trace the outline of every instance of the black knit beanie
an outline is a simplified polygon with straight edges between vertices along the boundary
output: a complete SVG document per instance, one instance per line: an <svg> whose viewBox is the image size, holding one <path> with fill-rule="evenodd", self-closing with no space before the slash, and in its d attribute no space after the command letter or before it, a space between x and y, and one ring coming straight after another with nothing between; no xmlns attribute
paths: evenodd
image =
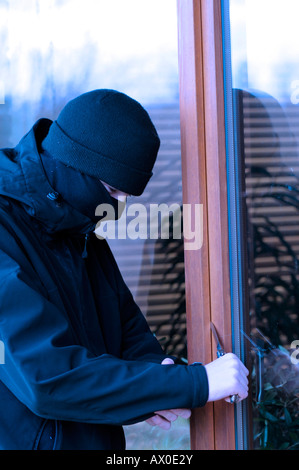
<svg viewBox="0 0 299 470"><path fill-rule="evenodd" d="M56 120L52 124L48 134L42 143L43 149L49 152L54 158L84 174L100 179L114 188L129 194L137 196L143 192L152 175L152 171L160 145L160 140L153 124L147 112L138 102L124 94L113 90L102 89L85 93L69 102L63 109Z"/></svg>

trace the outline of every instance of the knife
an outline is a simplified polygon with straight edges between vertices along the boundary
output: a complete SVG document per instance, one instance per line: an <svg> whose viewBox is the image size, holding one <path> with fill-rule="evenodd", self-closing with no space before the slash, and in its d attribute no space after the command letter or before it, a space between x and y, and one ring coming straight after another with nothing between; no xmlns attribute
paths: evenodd
<svg viewBox="0 0 299 470"><path fill-rule="evenodd" d="M213 323L211 322L210 324L211 330L213 334L216 344L217 348L217 358L219 358L225 355L226 353L221 343L216 329ZM241 398L237 395L232 395L230 398L230 402L231 404L238 403L240 399Z"/></svg>

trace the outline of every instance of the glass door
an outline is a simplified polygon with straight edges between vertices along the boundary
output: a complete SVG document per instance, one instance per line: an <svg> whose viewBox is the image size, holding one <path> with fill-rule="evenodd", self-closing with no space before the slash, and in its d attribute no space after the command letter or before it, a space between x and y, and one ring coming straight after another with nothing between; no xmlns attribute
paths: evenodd
<svg viewBox="0 0 299 470"><path fill-rule="evenodd" d="M299 450L299 316L299 61L298 23L299 5L298 0L223 0L222 5L226 124L228 196L229 212L231 288L233 329L233 341L235 348L251 371L251 392L246 404L238 405L236 411L236 426L237 448L244 449Z"/></svg>

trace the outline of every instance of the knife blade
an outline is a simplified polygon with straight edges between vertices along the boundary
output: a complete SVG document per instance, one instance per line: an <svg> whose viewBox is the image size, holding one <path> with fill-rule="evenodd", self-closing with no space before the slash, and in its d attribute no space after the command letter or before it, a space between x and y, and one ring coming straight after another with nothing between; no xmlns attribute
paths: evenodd
<svg viewBox="0 0 299 470"><path fill-rule="evenodd" d="M217 349L217 356L218 358L223 356L226 354L224 349L221 344L217 331L213 323L211 322L210 326L216 343Z"/></svg>

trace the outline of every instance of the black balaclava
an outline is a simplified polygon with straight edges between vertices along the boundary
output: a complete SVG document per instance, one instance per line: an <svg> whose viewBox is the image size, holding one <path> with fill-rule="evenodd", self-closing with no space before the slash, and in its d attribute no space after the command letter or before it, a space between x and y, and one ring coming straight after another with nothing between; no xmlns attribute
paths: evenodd
<svg viewBox="0 0 299 470"><path fill-rule="evenodd" d="M118 200L112 197L99 179L84 174L72 168L67 166L51 156L45 149L40 155L44 170L51 186L62 198L63 200L79 212L87 217L96 224L101 218L95 215L96 207L102 204L110 204L113 208L115 212L115 220L120 216L119 212L123 206Z"/></svg>
<svg viewBox="0 0 299 470"><path fill-rule="evenodd" d="M127 194L138 196L142 194L153 173L153 168L160 145L160 140L156 130L146 110L136 101L123 93L107 89L100 89L85 93L70 101L63 109L56 120L52 124L47 135L42 143L43 149L50 153L58 161L84 174L103 181L113 187Z"/></svg>

